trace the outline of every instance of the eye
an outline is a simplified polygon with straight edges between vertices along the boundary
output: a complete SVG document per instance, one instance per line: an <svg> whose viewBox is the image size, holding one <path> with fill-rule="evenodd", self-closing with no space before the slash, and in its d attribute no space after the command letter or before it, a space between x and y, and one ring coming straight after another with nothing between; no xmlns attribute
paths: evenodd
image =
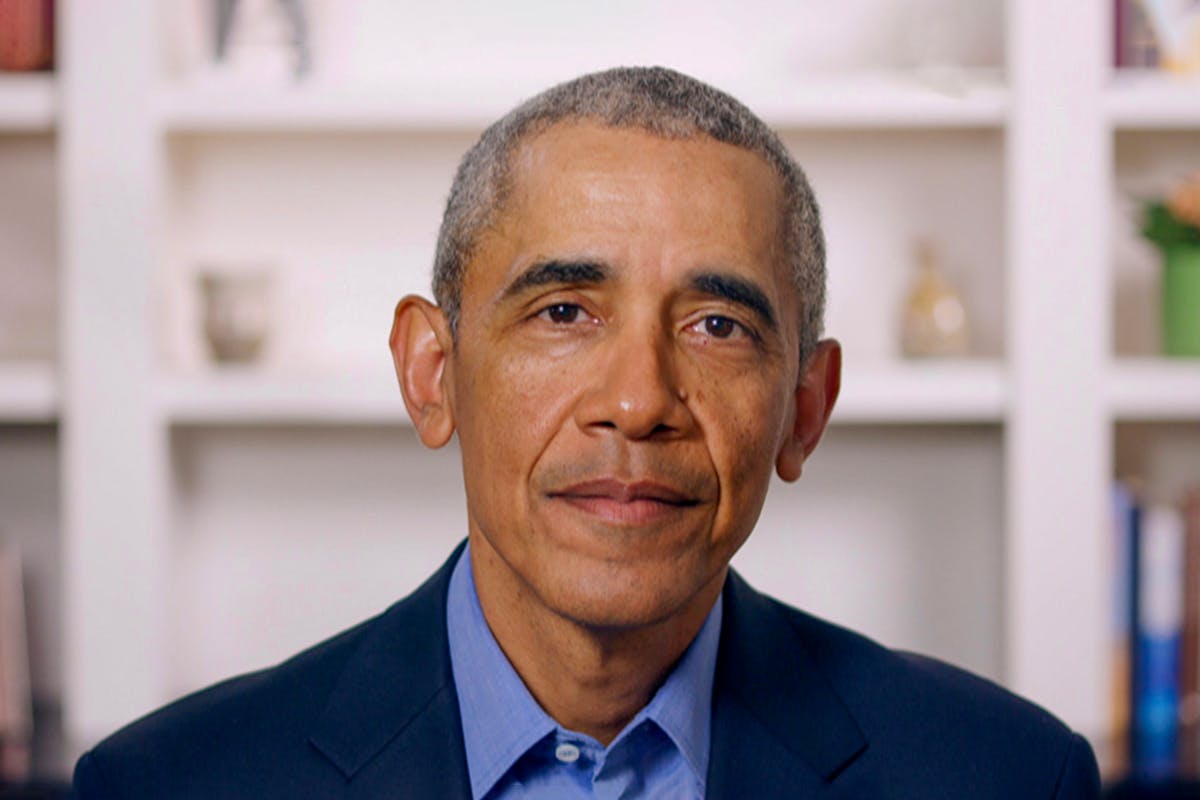
<svg viewBox="0 0 1200 800"><path fill-rule="evenodd" d="M690 330L707 338L723 340L740 339L750 339L754 338L753 332L742 323L730 317L717 314L710 314L700 319L691 325Z"/></svg>
<svg viewBox="0 0 1200 800"><path fill-rule="evenodd" d="M712 315L704 318L702 322L705 333L715 338L725 339L734 335L740 326L737 322L727 317Z"/></svg>
<svg viewBox="0 0 1200 800"><path fill-rule="evenodd" d="M570 303L559 303L548 306L537 315L542 317L555 324L570 324L578 321L583 311L579 305Z"/></svg>
<svg viewBox="0 0 1200 800"><path fill-rule="evenodd" d="M710 343L721 342L730 347L743 347L747 345L761 345L761 339L754 328L734 317L721 314L710 313L706 315L694 317L687 330L691 336L698 337L697 341Z"/></svg>

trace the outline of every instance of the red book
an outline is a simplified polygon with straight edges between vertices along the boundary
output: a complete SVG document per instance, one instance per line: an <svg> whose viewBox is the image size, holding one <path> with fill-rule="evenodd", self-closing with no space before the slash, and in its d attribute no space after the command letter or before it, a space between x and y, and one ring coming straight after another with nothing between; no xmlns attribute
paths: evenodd
<svg viewBox="0 0 1200 800"><path fill-rule="evenodd" d="M1180 769L1186 776L1200 776L1200 487L1188 491L1185 495L1182 508L1185 540L1184 616L1180 686Z"/></svg>
<svg viewBox="0 0 1200 800"><path fill-rule="evenodd" d="M31 71L49 68L53 60L54 25L53 0L0 0L0 70L21 71Z"/></svg>

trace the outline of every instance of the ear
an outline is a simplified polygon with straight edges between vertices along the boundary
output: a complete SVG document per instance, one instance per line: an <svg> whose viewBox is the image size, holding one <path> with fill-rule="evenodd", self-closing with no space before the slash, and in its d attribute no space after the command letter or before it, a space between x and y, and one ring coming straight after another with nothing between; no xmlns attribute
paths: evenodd
<svg viewBox="0 0 1200 800"><path fill-rule="evenodd" d="M803 465L818 444L824 432L840 391L841 361L841 346L835 339L825 339L819 343L803 368L795 392L795 412L790 431L777 456L776 471L784 481L795 481L801 476Z"/></svg>
<svg viewBox="0 0 1200 800"><path fill-rule="evenodd" d="M446 444L454 432L455 424L446 371L447 361L453 347L448 324L441 309L419 296L409 295L400 300L396 307L389 342L404 403L421 440L427 447L438 448Z"/></svg>

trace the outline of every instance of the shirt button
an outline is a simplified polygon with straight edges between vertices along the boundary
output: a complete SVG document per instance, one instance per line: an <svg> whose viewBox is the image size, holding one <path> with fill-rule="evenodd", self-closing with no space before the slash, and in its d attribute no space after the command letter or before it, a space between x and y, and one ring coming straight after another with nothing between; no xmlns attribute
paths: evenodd
<svg viewBox="0 0 1200 800"><path fill-rule="evenodd" d="M561 743L556 747L555 756L560 762L567 764L573 763L579 759L580 755L580 749L576 745L569 743Z"/></svg>

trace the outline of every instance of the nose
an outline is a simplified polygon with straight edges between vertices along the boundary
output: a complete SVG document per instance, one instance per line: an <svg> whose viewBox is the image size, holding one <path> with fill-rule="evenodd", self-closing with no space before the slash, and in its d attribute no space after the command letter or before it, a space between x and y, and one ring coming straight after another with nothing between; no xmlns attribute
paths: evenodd
<svg viewBox="0 0 1200 800"><path fill-rule="evenodd" d="M678 360L671 341L659 325L628 326L610 337L601 346L603 351L596 371L577 408L577 422L583 430L590 432L615 430L627 439L676 438L686 434L694 423L686 402L686 393L682 385Z"/></svg>

